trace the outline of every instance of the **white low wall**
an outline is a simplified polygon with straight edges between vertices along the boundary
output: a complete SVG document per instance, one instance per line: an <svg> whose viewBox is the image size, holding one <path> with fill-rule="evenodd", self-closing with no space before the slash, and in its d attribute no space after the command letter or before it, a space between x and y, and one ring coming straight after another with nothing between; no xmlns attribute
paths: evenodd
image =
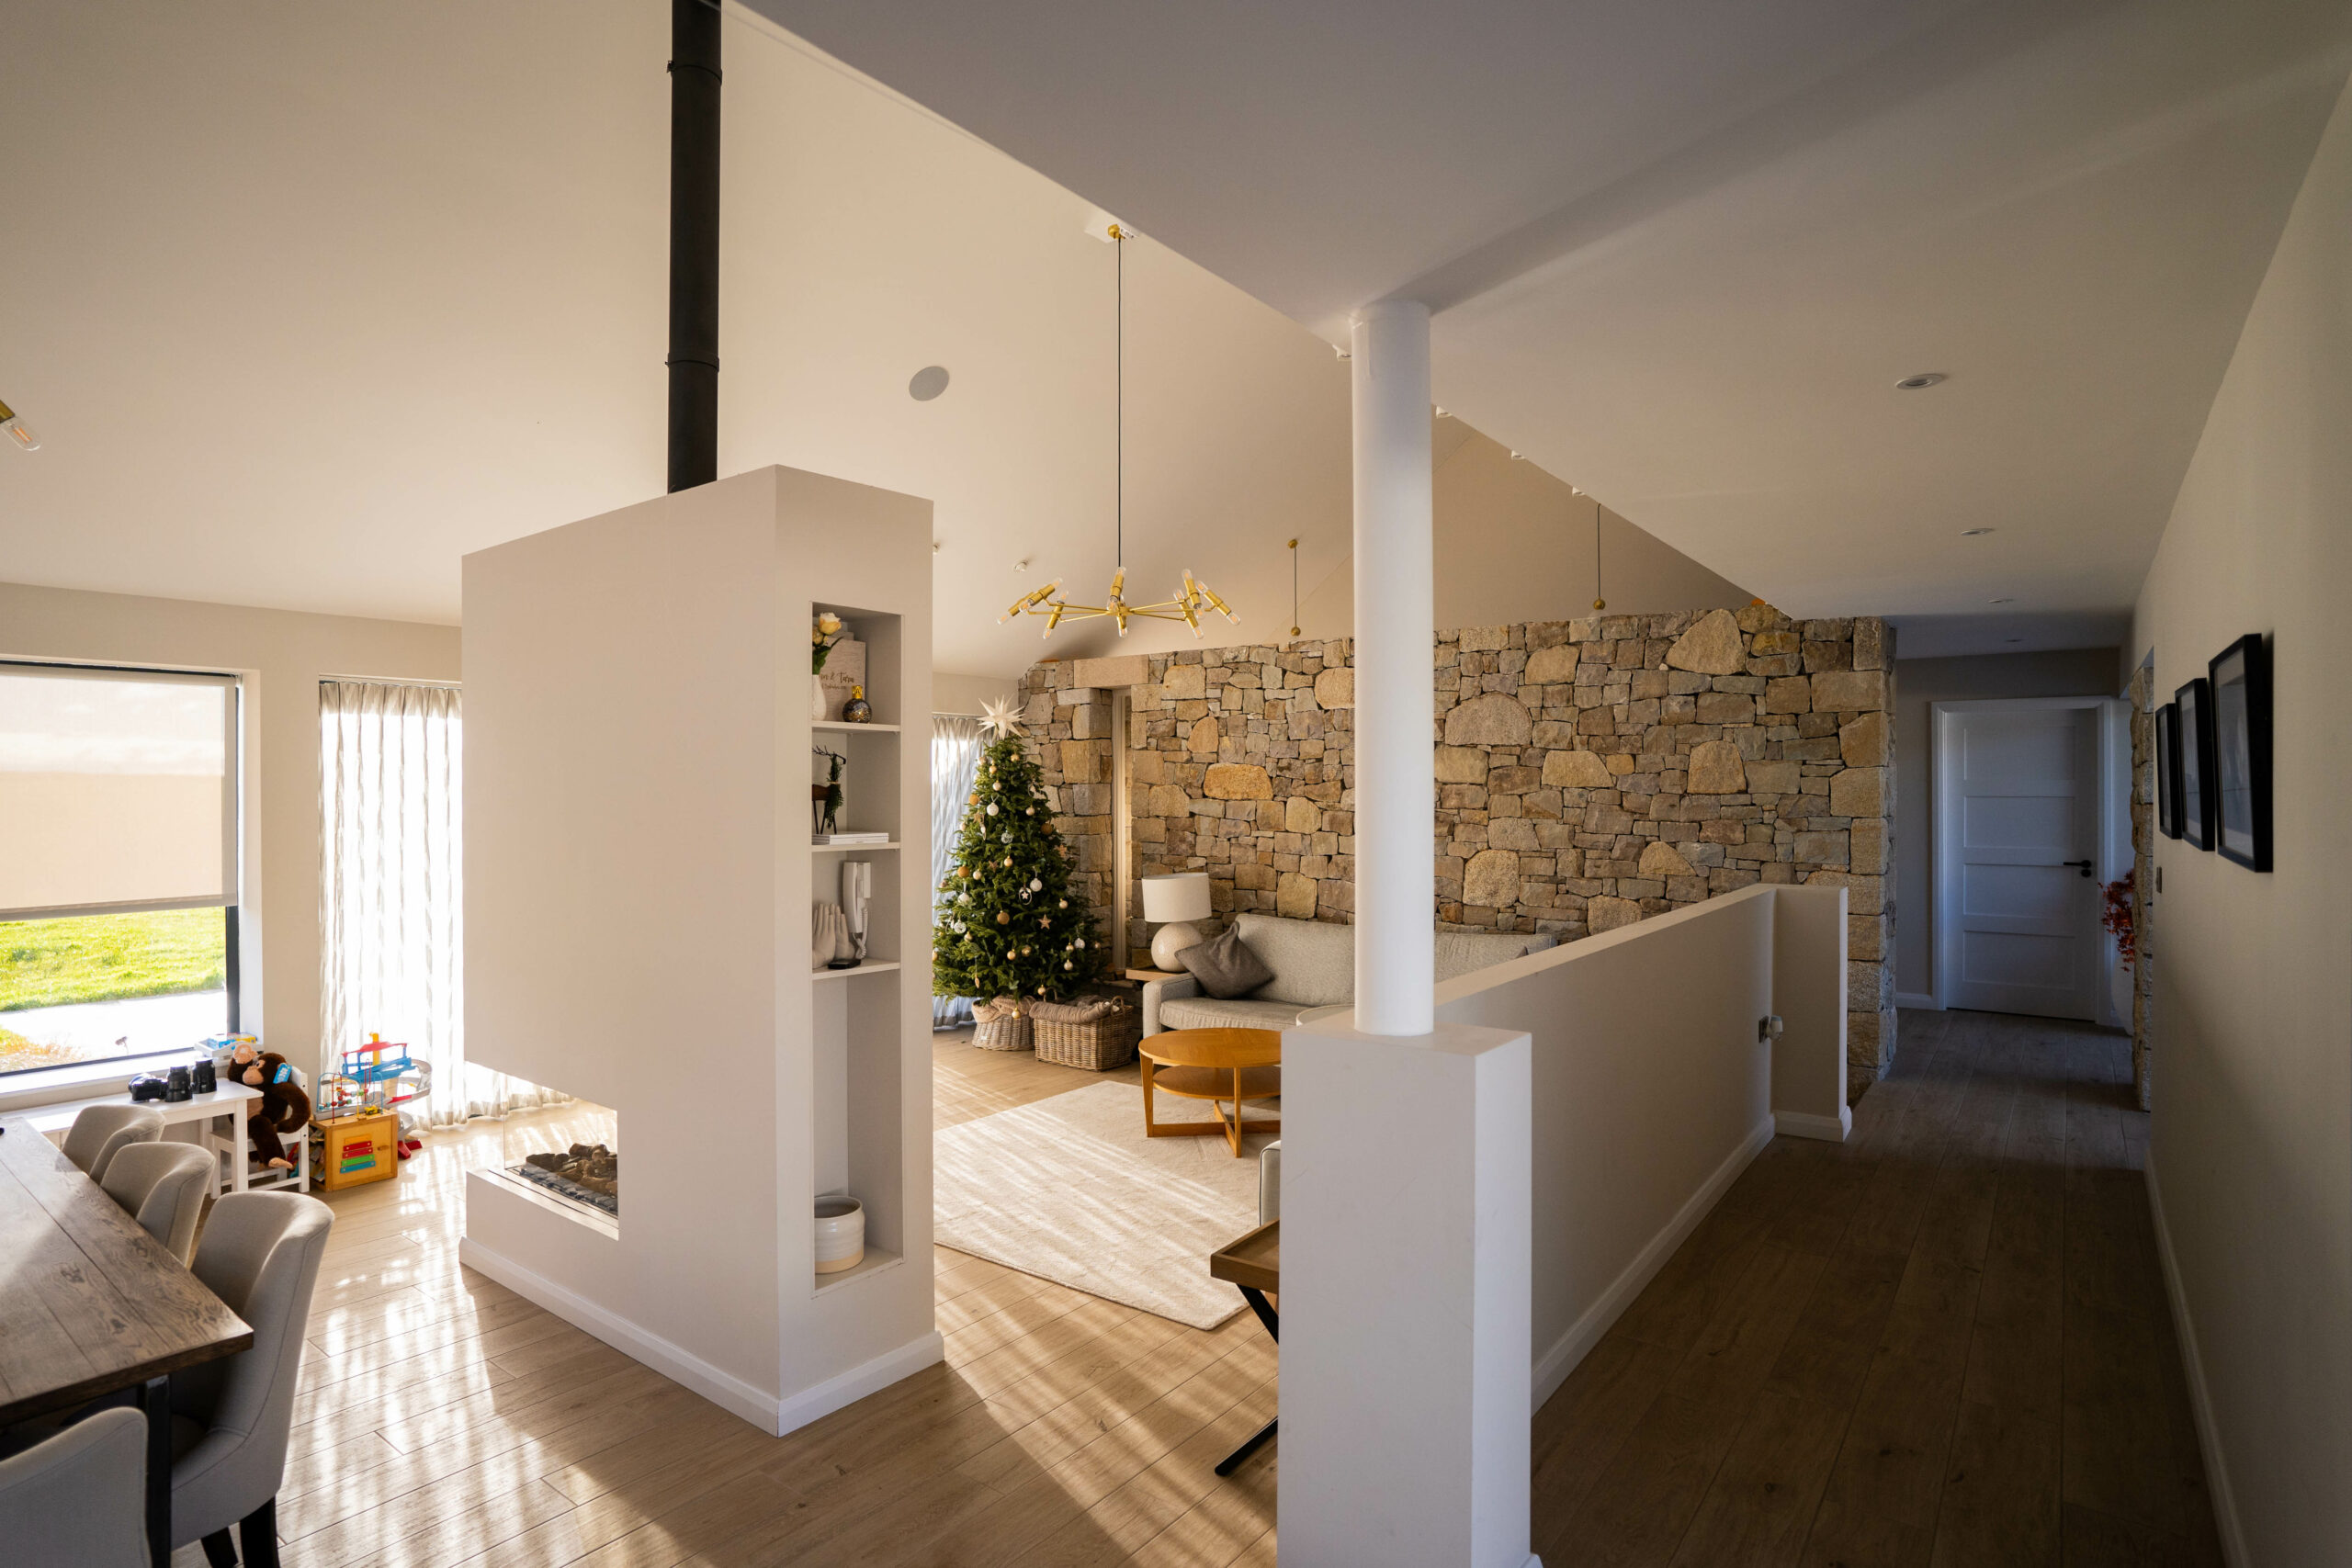
<svg viewBox="0 0 2352 1568"><path fill-rule="evenodd" d="M1525 1032L1532 1038L1532 1336L1535 1403L1549 1396L1775 1132L1839 1139L1849 1123L1844 1103L1845 894L1841 887L1762 886L1466 976L1437 989L1439 1021ZM1759 1041L1758 1021L1777 1014L1784 1028L1776 1043Z"/></svg>

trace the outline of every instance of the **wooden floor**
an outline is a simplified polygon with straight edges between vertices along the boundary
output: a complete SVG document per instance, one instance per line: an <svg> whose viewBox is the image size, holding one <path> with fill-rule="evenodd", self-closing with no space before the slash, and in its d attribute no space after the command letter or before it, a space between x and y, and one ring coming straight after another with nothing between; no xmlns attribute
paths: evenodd
<svg viewBox="0 0 2352 1568"><path fill-rule="evenodd" d="M1844 1146L1781 1138L1770 1146L1540 1413L1535 1425L1535 1548L1548 1564L1804 1564L1816 1567L2221 1564L2142 1180L2146 1117L2129 1107L2128 1041L2082 1025L1977 1013L1904 1012L1897 1069L1857 1105L1855 1134Z"/></svg>
<svg viewBox="0 0 2352 1568"><path fill-rule="evenodd" d="M2124 1109L2119 1039L2030 1021L1905 1014L1902 1066L1861 1101L1848 1146L1776 1141L1537 1417L1535 1537L1547 1563L2218 1563L2137 1172L2144 1118ZM1212 1464L1273 1412L1275 1353L1248 1314L1203 1334L942 1248L937 1288L949 1361L782 1439L769 1438L456 1263L464 1171L604 1128L560 1110L435 1137L396 1183L343 1193L314 1310L279 1520L292 1568L823 1564L1270 1564L1278 1441L1222 1482ZM943 1037L935 1052L938 1124L971 1119L1099 1079Z"/></svg>

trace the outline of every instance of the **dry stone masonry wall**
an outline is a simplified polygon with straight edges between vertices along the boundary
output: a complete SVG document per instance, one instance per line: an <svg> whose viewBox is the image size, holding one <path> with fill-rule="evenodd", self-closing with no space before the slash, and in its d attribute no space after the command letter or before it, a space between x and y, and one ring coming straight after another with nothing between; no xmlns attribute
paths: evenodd
<svg viewBox="0 0 2352 1568"><path fill-rule="evenodd" d="M1841 884L1849 889L1849 1088L1858 1094L1893 1056L1893 652L1890 634L1878 619L1796 621L1758 604L1747 609L1466 628L1441 633L1434 649L1437 920L1452 929L1544 931L1569 942L1759 882ZM1081 683L1117 677L1128 694L1127 788L1134 874L1206 870L1220 917L1243 909L1344 923L1353 913L1352 645L1342 639L1036 665L1024 680L1025 713L1079 863L1080 885L1107 921L1114 862L1111 687ZM1126 888L1132 964L1148 964L1137 886Z"/></svg>

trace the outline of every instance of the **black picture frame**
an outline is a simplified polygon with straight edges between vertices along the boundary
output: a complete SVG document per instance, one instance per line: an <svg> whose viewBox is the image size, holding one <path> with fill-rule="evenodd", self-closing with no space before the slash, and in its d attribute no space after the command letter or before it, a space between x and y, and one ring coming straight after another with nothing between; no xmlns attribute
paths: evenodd
<svg viewBox="0 0 2352 1568"><path fill-rule="evenodd" d="M2249 633L2210 660L2208 680L2211 699L2213 748L2208 792L2213 801L2215 850L2225 859L2260 873L2272 870L2271 776L2272 723L2269 660L2262 635Z"/></svg>
<svg viewBox="0 0 2352 1568"><path fill-rule="evenodd" d="M2154 746L2157 781L2157 830L2165 837L2178 840L2183 836L2179 711L2177 704L2167 703L2156 710L2154 716Z"/></svg>
<svg viewBox="0 0 2352 1568"><path fill-rule="evenodd" d="M2177 689L2175 703L2178 712L2178 739L2182 840L2199 851L2213 848L2212 751L2211 711L2209 679L2200 676Z"/></svg>

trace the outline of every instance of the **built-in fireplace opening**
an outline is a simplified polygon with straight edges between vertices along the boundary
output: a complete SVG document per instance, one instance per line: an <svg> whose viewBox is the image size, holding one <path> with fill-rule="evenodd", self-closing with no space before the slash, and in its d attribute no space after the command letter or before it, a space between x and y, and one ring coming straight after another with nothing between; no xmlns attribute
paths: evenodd
<svg viewBox="0 0 2352 1568"><path fill-rule="evenodd" d="M619 1172L617 1154L605 1144L573 1144L566 1150L527 1154L523 1163L507 1168L511 1173L545 1189L571 1202L589 1206L617 1218L619 1212Z"/></svg>
<svg viewBox="0 0 2352 1568"><path fill-rule="evenodd" d="M477 1172L505 1189L527 1197L535 1206L615 1235L621 1217L619 1141L616 1112L607 1107L576 1098L558 1108L508 1122L497 1156Z"/></svg>

